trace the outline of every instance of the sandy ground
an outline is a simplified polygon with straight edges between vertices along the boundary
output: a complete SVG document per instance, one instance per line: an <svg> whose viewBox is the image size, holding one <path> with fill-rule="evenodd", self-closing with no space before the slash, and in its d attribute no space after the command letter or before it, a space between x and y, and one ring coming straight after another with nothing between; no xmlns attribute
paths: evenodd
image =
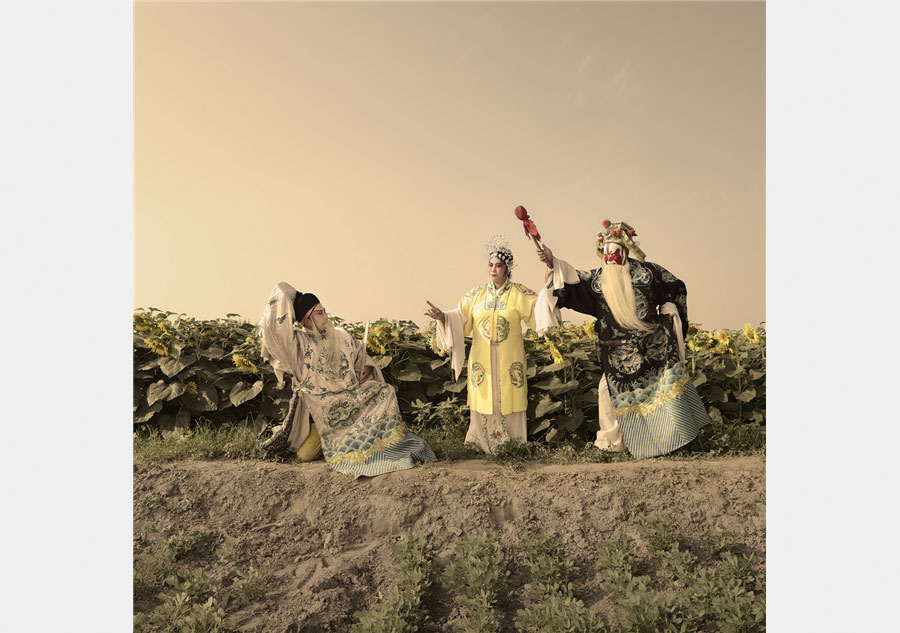
<svg viewBox="0 0 900 633"><path fill-rule="evenodd" d="M390 587L392 576L390 544L402 531L420 531L433 546L437 565L447 565L455 542L467 534L494 532L506 552L513 552L529 532L558 533L568 542L568 551L585 568L576 585L576 594L587 606L600 610L600 582L589 572L593 546L628 522L630 511L663 511L675 517L679 531L688 538L701 539L706 528L717 525L736 533L746 548L765 558L765 457L753 456L695 461L650 460L604 464L553 465L533 463L513 467L476 460L436 463L373 478L353 479L330 470L323 462L309 464L244 461L186 461L158 464L134 464L135 557L149 554L174 532L203 529L241 539L241 560L206 568L228 584L239 569L258 557L273 573L266 598L230 614L225 624L236 631L348 631L355 611L374 605L377 590ZM447 600L436 600L426 630L439 631L451 615ZM520 590L513 590L500 607L512 614L520 605ZM512 587L521 586L522 569L513 564ZM135 602L135 610L147 609L150 603Z"/></svg>

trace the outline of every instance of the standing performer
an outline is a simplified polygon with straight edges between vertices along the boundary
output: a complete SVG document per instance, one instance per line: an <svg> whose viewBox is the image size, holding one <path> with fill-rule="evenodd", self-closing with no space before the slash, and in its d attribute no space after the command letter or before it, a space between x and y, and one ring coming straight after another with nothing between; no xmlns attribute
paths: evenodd
<svg viewBox="0 0 900 633"><path fill-rule="evenodd" d="M567 308L596 317L595 327L603 371L598 388L600 430L594 444L603 450L622 451L622 443L635 458L646 458L668 453L690 442L710 419L685 367L684 340L688 325L685 284L658 264L645 261L645 256L634 240L637 232L627 223L603 220L603 232L598 233L596 252L603 261L603 267L589 272L578 270L554 255L546 245L537 255L553 272L539 296L536 314L538 332L559 324L559 308Z"/></svg>
<svg viewBox="0 0 900 633"><path fill-rule="evenodd" d="M316 457L316 434L319 438L326 463L339 472L358 476L372 476L409 468L419 463L434 460L436 456L426 442L408 430L401 417L394 389L387 383L360 343L344 330L333 326L318 298L313 293L301 293L282 281L274 287L260 321L262 358L272 364L281 386L285 374L292 376L293 394L285 420L261 445L267 449L290 447L298 451L298 457L305 461ZM304 329L294 330L294 321L299 321Z"/></svg>
<svg viewBox="0 0 900 633"><path fill-rule="evenodd" d="M451 364L456 378L460 373L465 355L464 336L472 335L472 344L468 361L468 403L470 410L470 424L464 442L477 445L483 452L492 453L500 445L510 440L527 441L526 409L528 404L525 372L526 362L521 324L534 328L534 307L537 295L527 287L510 280L510 270L514 264L513 255L504 239L495 235L488 247L488 282L474 287L461 298L455 310L443 311L428 302L429 307L425 314L437 320L436 342L439 347L451 353Z"/></svg>

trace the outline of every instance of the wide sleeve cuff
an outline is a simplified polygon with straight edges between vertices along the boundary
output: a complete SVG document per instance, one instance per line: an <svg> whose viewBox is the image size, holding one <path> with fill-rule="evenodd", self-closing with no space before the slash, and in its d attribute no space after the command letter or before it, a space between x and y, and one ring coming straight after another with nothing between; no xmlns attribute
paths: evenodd
<svg viewBox="0 0 900 633"><path fill-rule="evenodd" d="M682 322L676 305L671 302L666 302L660 308L660 314L667 315L672 315L672 323L677 339L678 347L680 358L683 362L685 359L685 345L682 330Z"/></svg>
<svg viewBox="0 0 900 633"><path fill-rule="evenodd" d="M451 353L451 364L454 374L454 380L458 379L465 361L465 344L463 332L463 316L458 310L444 311L445 319L444 324L437 320L436 335L436 343L439 348Z"/></svg>
<svg viewBox="0 0 900 633"><path fill-rule="evenodd" d="M553 273L546 281L544 286L538 294L534 313L537 333L542 334L549 328L559 326L561 322L561 314L557 304L558 300L553 290L562 290L566 283L575 284L580 281L577 270L565 261L554 257Z"/></svg>

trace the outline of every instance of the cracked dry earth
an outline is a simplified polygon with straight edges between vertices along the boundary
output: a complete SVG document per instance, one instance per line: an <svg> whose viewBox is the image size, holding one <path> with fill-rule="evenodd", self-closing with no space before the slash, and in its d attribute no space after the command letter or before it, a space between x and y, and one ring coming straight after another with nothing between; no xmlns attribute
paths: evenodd
<svg viewBox="0 0 900 633"><path fill-rule="evenodd" d="M501 601L505 628L511 631L514 614L521 607L527 575L515 551L529 533L558 533L582 571L574 585L576 595L590 608L603 612L601 580L591 571L594 544L627 525L631 511L660 511L671 515L685 538L701 540L706 529L717 525L733 532L747 549L765 559L765 460L764 455L691 461L653 460L599 464L546 464L504 465L478 460L432 463L405 471L356 480L331 470L322 462L308 464L247 461L185 461L134 465L135 558L154 552L174 533L204 530L240 539L240 556L235 562L211 562L206 572L218 575L226 585L253 561L262 560L272 575L265 598L229 613L225 624L233 631L349 631L356 611L371 607L393 582L391 543L404 531L420 531L433 548L436 566L446 567L461 536L485 532L495 533L511 564L510 595ZM440 632L455 618L452 598L440 596L429 603L430 617L423 630ZM153 608L136 600L135 611Z"/></svg>

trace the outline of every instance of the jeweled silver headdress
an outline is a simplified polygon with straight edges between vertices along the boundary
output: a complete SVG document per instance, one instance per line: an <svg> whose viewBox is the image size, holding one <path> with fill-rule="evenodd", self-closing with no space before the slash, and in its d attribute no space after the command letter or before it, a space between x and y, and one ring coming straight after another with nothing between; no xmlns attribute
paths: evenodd
<svg viewBox="0 0 900 633"><path fill-rule="evenodd" d="M509 241L504 235L494 235L485 247L489 259L496 257L502 261L507 267L508 272L514 268L514 258L512 252L509 247Z"/></svg>

